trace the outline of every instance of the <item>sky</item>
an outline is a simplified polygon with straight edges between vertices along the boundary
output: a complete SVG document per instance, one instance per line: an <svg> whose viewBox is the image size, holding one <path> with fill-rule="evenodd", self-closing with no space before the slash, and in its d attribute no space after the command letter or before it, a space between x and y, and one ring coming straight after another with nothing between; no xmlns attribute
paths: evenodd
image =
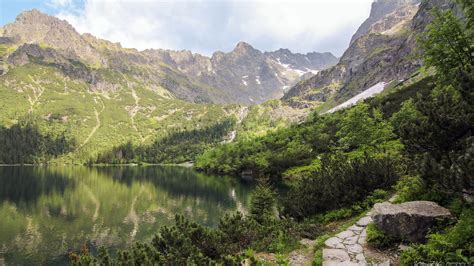
<svg viewBox="0 0 474 266"><path fill-rule="evenodd" d="M319 52L331 52L337 56L341 55L348 46L351 36L369 15L372 0L165 0L0 0L0 26L12 22L20 12L36 8L46 13L68 21L81 33L87 32L101 38L120 43L125 47L138 49L159 48L178 50L186 49L210 56L215 51L231 51L239 41L245 41L261 51L271 51L286 47L293 52L305 53L314 51Z"/></svg>

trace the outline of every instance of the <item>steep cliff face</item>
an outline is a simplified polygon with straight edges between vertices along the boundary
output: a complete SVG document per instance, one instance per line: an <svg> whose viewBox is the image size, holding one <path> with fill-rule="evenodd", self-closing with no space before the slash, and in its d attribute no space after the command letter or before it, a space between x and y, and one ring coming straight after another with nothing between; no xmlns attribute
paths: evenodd
<svg viewBox="0 0 474 266"><path fill-rule="evenodd" d="M93 64L97 64L101 62L101 57L97 50L92 47L89 42L85 39L66 21L52 17L33 9L32 11L20 13L14 23L8 24L4 27L3 34L4 37L9 37L17 43L36 43L45 46L49 46L59 50L70 59L81 59Z"/></svg>
<svg viewBox="0 0 474 266"><path fill-rule="evenodd" d="M20 50L10 55L9 64L26 64L35 57L40 58L35 62L51 63L52 48L56 62L62 71L67 71L69 76L80 77L94 86L99 82L106 85L101 88L118 86L110 78L109 72L119 75L129 75L138 80L145 81L153 88L164 88L180 99L192 102L232 103L255 104L283 96L283 91L296 83L306 73L314 73L337 63L338 59L329 53L321 53L295 54L285 49L264 53L243 42L238 44L230 53L218 52L209 57L187 51L178 51L155 49L140 51L122 48L120 44L99 39L89 34L80 34L67 22L44 14L36 10L20 13L15 22L5 26L0 32L3 38L10 40ZM79 75L74 75L72 66L81 65ZM41 58L44 53L50 59Z"/></svg>
<svg viewBox="0 0 474 266"><path fill-rule="evenodd" d="M215 52L210 58L199 54L194 54L189 51L149 50L143 52L153 58L159 58L174 68L199 82L219 89L228 97L227 101L234 101L247 104L260 103L270 99L282 98L284 90L295 84L304 75L308 73L316 73L337 63L338 59L330 53L311 53L305 54L293 53L287 49L282 49L272 52L261 52L245 42L239 42L231 52Z"/></svg>
<svg viewBox="0 0 474 266"><path fill-rule="evenodd" d="M356 32L352 37L350 43L352 43L357 39L362 36L372 31L370 29L374 29L374 25L378 24L384 20L383 18L389 14L396 11L401 8L418 4L422 1L420 0L377 0L372 3L371 10L369 17L363 22ZM390 26L385 28L391 28Z"/></svg>
<svg viewBox="0 0 474 266"><path fill-rule="evenodd" d="M370 13L372 18L365 21L355 35L349 47L345 52L337 65L329 69L322 71L316 75L292 87L284 97L285 101L298 108L304 108L320 106L324 103L328 103L324 110L346 99L379 82L388 82L394 80L402 80L407 78L423 64L417 55L416 42L417 35L423 30L430 21L430 16L429 12L433 7L446 8L452 7L450 0L440 0L438 1L424 1L421 5L414 1L400 1L397 5L391 4L381 9L379 5L388 1L378 1L373 4L376 10ZM387 11L391 13L382 14Z"/></svg>

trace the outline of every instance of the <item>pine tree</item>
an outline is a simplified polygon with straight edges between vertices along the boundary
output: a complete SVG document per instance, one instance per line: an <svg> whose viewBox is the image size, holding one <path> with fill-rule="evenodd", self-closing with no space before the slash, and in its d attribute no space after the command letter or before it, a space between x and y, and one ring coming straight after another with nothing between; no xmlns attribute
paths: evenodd
<svg viewBox="0 0 474 266"><path fill-rule="evenodd" d="M275 217L276 211L276 206L275 193L271 187L266 179L260 179L258 184L255 190L251 195L250 208L250 217L259 223L264 223L270 221Z"/></svg>

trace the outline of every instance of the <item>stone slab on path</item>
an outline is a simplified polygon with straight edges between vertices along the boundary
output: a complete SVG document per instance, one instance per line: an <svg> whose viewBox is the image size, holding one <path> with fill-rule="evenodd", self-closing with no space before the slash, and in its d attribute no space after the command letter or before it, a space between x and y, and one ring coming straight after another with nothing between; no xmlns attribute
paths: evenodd
<svg viewBox="0 0 474 266"><path fill-rule="evenodd" d="M341 249L323 249L322 253L323 261L342 262L350 262L350 258L348 253L345 250Z"/></svg>
<svg viewBox="0 0 474 266"><path fill-rule="evenodd" d="M357 226L366 227L368 224L372 222L372 220L371 216L366 216L362 218L356 223Z"/></svg>
<svg viewBox="0 0 474 266"><path fill-rule="evenodd" d="M370 213L361 218L354 224L345 230L326 240L325 243L326 247L323 251L323 265L328 266L335 265L339 266L352 265L367 265L366 258L365 258L363 245L365 244L366 234L366 226L373 221L372 220Z"/></svg>

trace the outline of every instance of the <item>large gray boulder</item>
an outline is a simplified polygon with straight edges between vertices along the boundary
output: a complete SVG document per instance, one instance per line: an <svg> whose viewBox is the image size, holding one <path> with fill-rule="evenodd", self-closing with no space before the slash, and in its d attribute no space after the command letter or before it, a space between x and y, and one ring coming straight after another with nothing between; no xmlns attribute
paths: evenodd
<svg viewBox="0 0 474 266"><path fill-rule="evenodd" d="M450 217L451 215L448 209L444 208L433 202L427 201L413 201L400 204L393 204L388 202L378 203L374 205L372 216L373 221L376 227L391 236L401 239L408 240L412 242L423 242L429 229L441 221Z"/></svg>

